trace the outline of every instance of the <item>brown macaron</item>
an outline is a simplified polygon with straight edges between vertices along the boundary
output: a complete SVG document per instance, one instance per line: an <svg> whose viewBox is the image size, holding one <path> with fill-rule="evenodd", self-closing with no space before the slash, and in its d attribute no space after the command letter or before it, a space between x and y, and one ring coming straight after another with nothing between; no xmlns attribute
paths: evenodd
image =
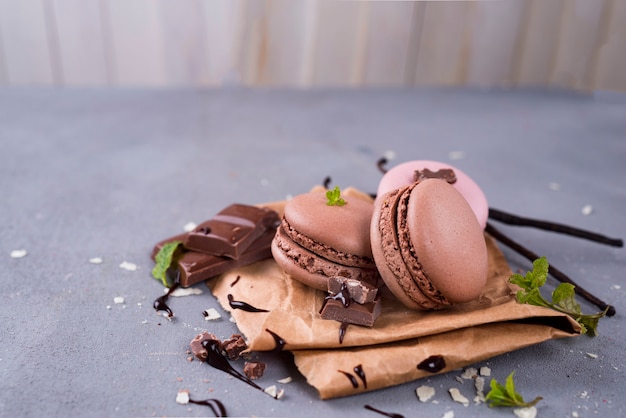
<svg viewBox="0 0 626 418"><path fill-rule="evenodd" d="M451 185L441 179L427 179L387 193L377 198L371 224L371 240L373 255L379 271L389 290L406 306L413 309L430 310L474 300L480 295L487 281L488 257L483 231L466 199Z"/></svg>
<svg viewBox="0 0 626 418"><path fill-rule="evenodd" d="M374 261L371 250L369 230L374 204L357 197L344 195L345 205L328 205L328 200L324 190L318 190L299 195L288 201L285 207L283 218L272 243L272 253L276 262L288 275L307 285L324 291L328 291L328 281L330 277L344 277L360 280L374 285L378 283L379 276Z"/></svg>

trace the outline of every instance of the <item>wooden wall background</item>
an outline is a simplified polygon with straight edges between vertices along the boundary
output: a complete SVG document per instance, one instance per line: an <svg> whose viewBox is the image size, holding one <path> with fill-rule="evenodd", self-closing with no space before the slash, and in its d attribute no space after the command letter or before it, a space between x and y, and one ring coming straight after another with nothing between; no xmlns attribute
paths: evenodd
<svg viewBox="0 0 626 418"><path fill-rule="evenodd" d="M226 0L0 0L0 85L222 86L226 85L310 87L325 86L409 86L414 85L549 86L588 90L626 91L626 0L556 0L434 1Z"/></svg>

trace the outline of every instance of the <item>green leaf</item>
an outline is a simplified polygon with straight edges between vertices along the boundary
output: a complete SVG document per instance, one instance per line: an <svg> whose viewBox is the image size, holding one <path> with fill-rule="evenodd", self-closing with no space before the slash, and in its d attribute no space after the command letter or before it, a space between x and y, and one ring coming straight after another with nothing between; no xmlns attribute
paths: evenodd
<svg viewBox="0 0 626 418"><path fill-rule="evenodd" d="M347 203L341 196L341 192L338 186L335 186L334 189L326 191L327 205L330 206L342 206L346 204Z"/></svg>
<svg viewBox="0 0 626 418"><path fill-rule="evenodd" d="M516 391L514 381L513 379L514 371L509 374L510 375L506 378L505 385L498 383L496 379L492 379L490 383L490 391L486 396L486 400L489 404L490 407L529 407L535 405L543 398L538 396L532 402L525 402L522 396Z"/></svg>
<svg viewBox="0 0 626 418"><path fill-rule="evenodd" d="M171 285L168 282L166 273L172 263L174 259L174 254L177 249L182 243L181 241L172 241L164 244L156 255L155 260L156 264L152 270L152 274L154 278L161 281L164 286L168 287Z"/></svg>
<svg viewBox="0 0 626 418"><path fill-rule="evenodd" d="M516 293L516 299L519 303L523 303L538 306L547 307L570 316L581 325L581 333L588 333L592 336L597 335L597 327L600 318L606 315L607 310L590 315L582 314L580 305L576 302L575 295L575 286L569 283L561 283L552 293L552 302L545 299L540 292L540 288L545 284L549 269L549 264L544 256L533 262L533 270L528 272L523 276L519 274L512 274L509 279L509 282L518 286L522 289Z"/></svg>

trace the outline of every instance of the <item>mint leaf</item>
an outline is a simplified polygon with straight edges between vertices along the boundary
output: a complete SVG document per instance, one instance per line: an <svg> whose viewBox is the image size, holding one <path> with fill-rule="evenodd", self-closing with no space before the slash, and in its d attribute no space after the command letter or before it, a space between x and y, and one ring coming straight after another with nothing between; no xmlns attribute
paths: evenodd
<svg viewBox="0 0 626 418"><path fill-rule="evenodd" d="M346 204L347 203L341 196L341 192L338 186L335 186L334 189L326 191L327 205L330 206L342 206Z"/></svg>
<svg viewBox="0 0 626 418"><path fill-rule="evenodd" d="M550 266L545 256L533 261L533 270L528 272L523 276L519 274L512 274L509 279L509 282L518 286L522 289L516 293L516 298L518 302L537 306L547 307L557 311L568 315L577 321L581 326L581 333L588 333L592 336L597 335L597 326L600 318L606 315L608 308L605 311L590 315L582 314L581 308L575 299L575 286L570 283L561 283L552 293L552 301L547 300L541 295L540 288L545 284Z"/></svg>
<svg viewBox="0 0 626 418"><path fill-rule="evenodd" d="M170 287L170 284L168 282L166 272L173 262L174 254L177 249L182 243L181 241L173 241L167 243L163 245L155 257L156 264L152 270L152 274L154 278L161 281L165 287Z"/></svg>
<svg viewBox="0 0 626 418"><path fill-rule="evenodd" d="M485 398L490 407L529 407L534 405L544 398L539 396L530 402L525 402L523 398L516 390L513 378L514 374L513 370L506 379L505 385L498 383L496 379L492 379L490 383L490 391Z"/></svg>

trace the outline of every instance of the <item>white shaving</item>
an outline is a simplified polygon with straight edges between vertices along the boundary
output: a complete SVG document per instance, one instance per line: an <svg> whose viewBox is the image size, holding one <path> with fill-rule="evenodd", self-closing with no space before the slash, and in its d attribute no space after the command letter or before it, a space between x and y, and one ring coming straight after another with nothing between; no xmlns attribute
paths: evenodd
<svg viewBox="0 0 626 418"><path fill-rule="evenodd" d="M100 257L94 257L89 259L89 263L94 264L101 264L103 263L103 259Z"/></svg>
<svg viewBox="0 0 626 418"><path fill-rule="evenodd" d="M277 388L274 384L264 389L264 392L273 397L276 399L281 399L284 394L284 390L283 389L277 390Z"/></svg>
<svg viewBox="0 0 626 418"><path fill-rule="evenodd" d="M175 297L181 297L193 295L198 295L203 293L202 289L196 288L176 288L170 295L170 296ZM170 289L165 288L163 293L167 293Z"/></svg>
<svg viewBox="0 0 626 418"><path fill-rule="evenodd" d="M11 258L15 258L15 259L24 257L27 255L27 251L24 249L21 249L17 250L12 250L10 254Z"/></svg>
<svg viewBox="0 0 626 418"><path fill-rule="evenodd" d="M286 384L291 382L292 380L292 379L289 375L288 377L281 379L277 380L278 383Z"/></svg>
<svg viewBox="0 0 626 418"><path fill-rule="evenodd" d="M518 408L513 410L513 413L519 418L535 418L537 414L537 410L534 406L530 406L532 407Z"/></svg>
<svg viewBox="0 0 626 418"><path fill-rule="evenodd" d="M177 393L176 398L176 402L179 404L188 404L190 399L188 390L181 390Z"/></svg>
<svg viewBox="0 0 626 418"><path fill-rule="evenodd" d="M461 375L462 378L467 380L472 379L476 377L478 373L478 370L475 368L467 368L469 369L465 369L463 373Z"/></svg>
<svg viewBox="0 0 626 418"><path fill-rule="evenodd" d="M204 311L205 316L205 320L215 320L221 318L221 316L218 311L214 308L210 308Z"/></svg>
<svg viewBox="0 0 626 418"><path fill-rule="evenodd" d="M121 268L130 271L134 271L138 270L138 266L135 263L124 261L118 266Z"/></svg>
<svg viewBox="0 0 626 418"><path fill-rule="evenodd" d="M416 389L416 394L420 402L426 402L432 398L435 394L435 389L432 387L424 385L422 385Z"/></svg>
<svg viewBox="0 0 626 418"><path fill-rule="evenodd" d="M488 367L484 366L480 368L479 374L482 376L490 376L491 374L491 369Z"/></svg>
<svg viewBox="0 0 626 418"><path fill-rule="evenodd" d="M451 396L454 401L463 404L466 408L469 404L469 400L464 396L463 396L457 388L451 388L450 387L449 392Z"/></svg>

